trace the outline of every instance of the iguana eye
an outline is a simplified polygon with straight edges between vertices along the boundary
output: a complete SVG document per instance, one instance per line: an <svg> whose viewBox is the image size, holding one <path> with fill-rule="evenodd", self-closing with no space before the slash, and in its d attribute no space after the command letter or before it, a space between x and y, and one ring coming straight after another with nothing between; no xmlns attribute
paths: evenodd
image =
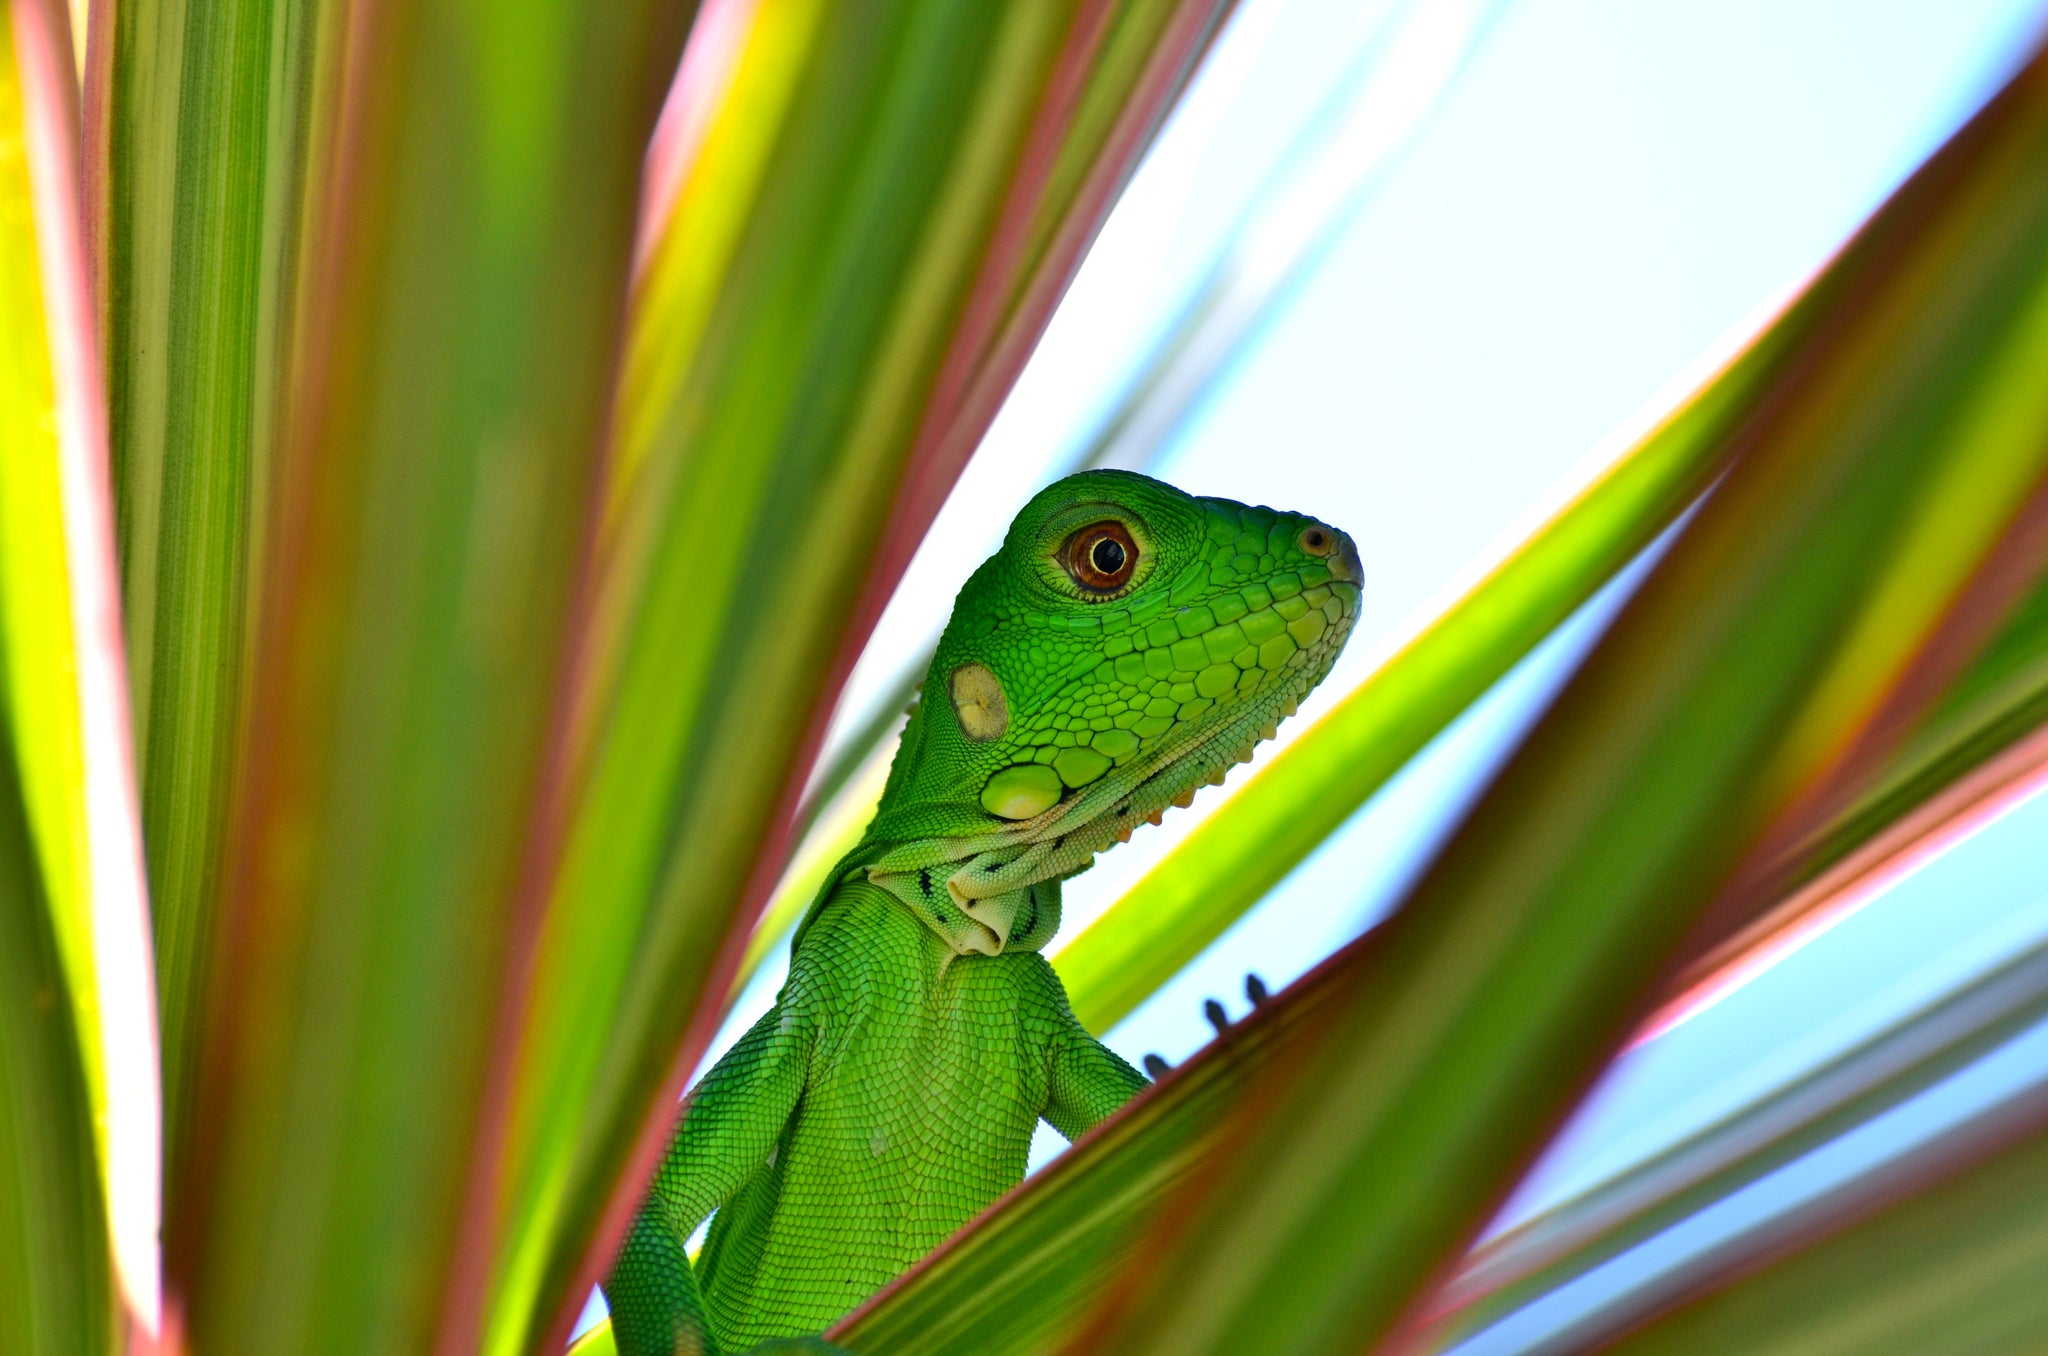
<svg viewBox="0 0 2048 1356"><path fill-rule="evenodd" d="M1300 533L1298 540L1301 549L1308 554L1319 557L1329 555L1334 544L1330 533L1320 525L1312 524Z"/></svg>
<svg viewBox="0 0 2048 1356"><path fill-rule="evenodd" d="M1138 548L1123 524L1113 521L1103 521L1083 528L1071 535L1060 553L1061 563L1073 579L1085 590L1096 593L1113 593L1128 582L1138 561Z"/></svg>

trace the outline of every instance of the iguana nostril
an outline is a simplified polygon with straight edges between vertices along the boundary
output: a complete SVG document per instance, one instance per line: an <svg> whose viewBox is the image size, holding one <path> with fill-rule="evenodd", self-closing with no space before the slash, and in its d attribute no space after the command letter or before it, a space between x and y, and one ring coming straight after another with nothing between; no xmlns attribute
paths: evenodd
<svg viewBox="0 0 2048 1356"><path fill-rule="evenodd" d="M1330 571L1332 580L1358 585L1364 584L1362 564L1355 543L1349 535L1330 528L1331 539L1330 547L1325 558L1325 565Z"/></svg>

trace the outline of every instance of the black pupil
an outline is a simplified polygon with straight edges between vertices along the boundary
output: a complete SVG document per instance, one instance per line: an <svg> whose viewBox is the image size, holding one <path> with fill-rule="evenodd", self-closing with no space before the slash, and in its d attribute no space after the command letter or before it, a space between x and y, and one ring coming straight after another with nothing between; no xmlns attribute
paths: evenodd
<svg viewBox="0 0 2048 1356"><path fill-rule="evenodd" d="M1090 550L1090 560L1096 570L1105 575L1114 575L1124 567L1126 557L1124 549L1120 543L1112 538L1105 537L1098 540Z"/></svg>
<svg viewBox="0 0 2048 1356"><path fill-rule="evenodd" d="M1306 544L1312 549L1321 547L1324 543L1323 535L1318 531L1312 531L1308 534Z"/></svg>

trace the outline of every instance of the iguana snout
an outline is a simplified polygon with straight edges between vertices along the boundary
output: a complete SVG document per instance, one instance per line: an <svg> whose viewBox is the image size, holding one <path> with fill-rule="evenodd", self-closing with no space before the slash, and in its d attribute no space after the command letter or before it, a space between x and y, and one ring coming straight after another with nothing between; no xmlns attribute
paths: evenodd
<svg viewBox="0 0 2048 1356"><path fill-rule="evenodd" d="M1305 538L1313 538L1319 532L1327 534L1327 541L1317 538L1313 545L1327 545L1324 559L1334 581L1363 587L1363 568L1355 542L1348 534L1322 524L1317 524L1304 532ZM1310 550L1311 542L1305 539L1304 548Z"/></svg>

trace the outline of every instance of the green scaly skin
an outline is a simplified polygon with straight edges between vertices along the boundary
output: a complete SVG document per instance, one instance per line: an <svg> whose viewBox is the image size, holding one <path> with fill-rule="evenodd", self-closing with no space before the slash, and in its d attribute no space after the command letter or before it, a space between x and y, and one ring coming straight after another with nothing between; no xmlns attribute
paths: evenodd
<svg viewBox="0 0 2048 1356"><path fill-rule="evenodd" d="M1037 494L961 592L897 752L883 800L860 845L837 867L794 936L790 976L775 1005L697 1085L648 1198L605 1285L621 1356L734 1351L773 1339L820 1333L1021 1179L1039 1118L1073 1139L1116 1110L1148 1080L1081 1028L1041 947L1058 929L1061 881L1243 760L1326 674L1358 614L1360 570L1351 540L1317 519L1188 495L1138 474L1100 470L1071 477ZM694 1272L684 1241L717 1211Z"/></svg>

